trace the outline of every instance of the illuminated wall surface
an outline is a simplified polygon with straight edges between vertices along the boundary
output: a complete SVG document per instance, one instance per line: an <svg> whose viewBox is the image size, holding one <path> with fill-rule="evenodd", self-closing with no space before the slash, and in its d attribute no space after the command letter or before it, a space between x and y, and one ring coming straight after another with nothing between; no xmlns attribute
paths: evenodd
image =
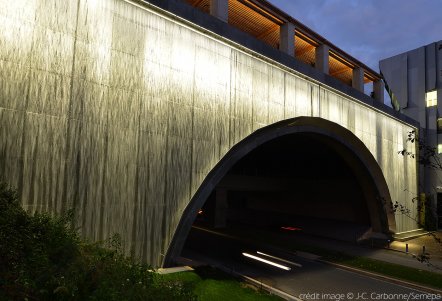
<svg viewBox="0 0 442 301"><path fill-rule="evenodd" d="M58 212L75 207L78 225L85 236L95 240L106 238L114 233L120 233L125 241L126 250L155 265L160 265L185 207L208 173L230 148L257 129L280 120L298 116L319 116L335 122L349 129L366 144L382 168L393 199L415 210L411 200L416 189L416 161L398 154L411 127L376 111L280 68L276 64L263 61L236 48L161 15L120 0L85 0L73 1L41 0L0 0L0 177L19 188L24 206L29 212L42 211ZM402 231L416 228L415 224L402 216L397 216L397 230Z"/></svg>

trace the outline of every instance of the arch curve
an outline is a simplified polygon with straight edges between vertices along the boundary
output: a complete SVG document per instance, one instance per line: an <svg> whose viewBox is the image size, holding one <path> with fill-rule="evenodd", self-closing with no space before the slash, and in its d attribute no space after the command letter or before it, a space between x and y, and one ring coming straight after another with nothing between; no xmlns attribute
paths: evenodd
<svg viewBox="0 0 442 301"><path fill-rule="evenodd" d="M182 215L163 262L163 266L171 266L174 260L181 252L188 234L200 208L204 205L211 192L232 167L247 154L263 144L282 136L299 133L314 134L341 154L347 163L355 167L356 177L365 177L369 175L369 180L377 190L375 194L367 203L373 231L387 234L394 233L396 225L394 214L387 208L391 203L390 193L382 171L376 160L362 141L350 131L340 125L325 119L317 117L298 117L280 121L257 130L233 146L208 174L187 206Z"/></svg>

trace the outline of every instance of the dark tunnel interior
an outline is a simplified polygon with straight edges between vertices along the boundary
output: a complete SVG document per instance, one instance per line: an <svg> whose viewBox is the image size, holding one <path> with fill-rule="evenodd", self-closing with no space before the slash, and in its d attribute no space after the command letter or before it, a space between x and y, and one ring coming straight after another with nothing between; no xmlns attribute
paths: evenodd
<svg viewBox="0 0 442 301"><path fill-rule="evenodd" d="M297 133L279 137L256 148L236 163L214 189L198 215L195 224L218 228L223 228L239 224L243 226L276 229L283 227L294 227L306 233L331 237L349 241L355 241L370 228L370 218L365 194L360 181L354 171L357 166L352 166L346 158L350 153L343 153L335 146L336 142L329 138L316 134Z"/></svg>

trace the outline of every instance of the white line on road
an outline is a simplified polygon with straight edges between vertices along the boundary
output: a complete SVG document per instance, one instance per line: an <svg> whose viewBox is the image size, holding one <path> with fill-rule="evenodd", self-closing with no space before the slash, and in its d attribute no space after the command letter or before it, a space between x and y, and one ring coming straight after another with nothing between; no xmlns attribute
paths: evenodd
<svg viewBox="0 0 442 301"><path fill-rule="evenodd" d="M244 253L243 251L242 255L255 260L271 265L288 271L292 269L291 268L265 259L248 253Z"/></svg>
<svg viewBox="0 0 442 301"><path fill-rule="evenodd" d="M281 261L294 266L298 267L302 267L302 265L298 263L293 262L279 257L271 255L258 251L257 250L257 254L258 254L274 259Z"/></svg>

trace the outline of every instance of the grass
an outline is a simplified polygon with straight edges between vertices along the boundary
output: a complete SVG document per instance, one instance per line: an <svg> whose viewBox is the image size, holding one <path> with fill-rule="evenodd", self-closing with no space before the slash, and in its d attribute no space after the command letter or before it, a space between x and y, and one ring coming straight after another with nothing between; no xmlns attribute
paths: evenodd
<svg viewBox="0 0 442 301"><path fill-rule="evenodd" d="M289 251L301 251L310 253L321 256L323 260L376 273L395 278L435 288L442 289L442 274L432 272L418 269L364 257L349 255L342 252L333 251L320 247L291 242L287 240L265 231L256 231L251 233L240 229L229 229L225 231L232 235L236 235L248 240L276 246Z"/></svg>
<svg viewBox="0 0 442 301"><path fill-rule="evenodd" d="M388 276L420 284L436 288L442 289L442 274L440 274L399 265L386 262L358 256L352 256L341 253L333 253L325 251L321 259L332 262L369 271Z"/></svg>
<svg viewBox="0 0 442 301"><path fill-rule="evenodd" d="M223 301L228 300L251 301L278 301L283 300L278 297L256 289L249 287L228 275L216 269L208 267L199 267L193 272L185 272L163 275L160 278L164 281L180 281L188 285L193 287L193 292L200 301Z"/></svg>

